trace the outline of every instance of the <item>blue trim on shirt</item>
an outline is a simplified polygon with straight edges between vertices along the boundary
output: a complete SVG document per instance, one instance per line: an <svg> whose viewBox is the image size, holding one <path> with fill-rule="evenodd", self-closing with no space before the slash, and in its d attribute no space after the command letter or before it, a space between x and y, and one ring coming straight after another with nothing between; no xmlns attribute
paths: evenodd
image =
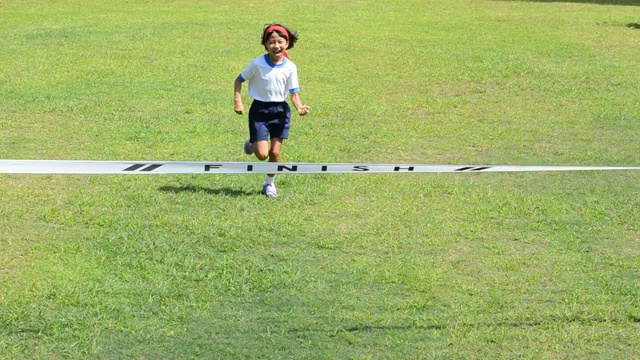
<svg viewBox="0 0 640 360"><path fill-rule="evenodd" d="M246 81L241 74L239 74L238 79L241 81L239 82L244 82Z"/></svg>
<svg viewBox="0 0 640 360"><path fill-rule="evenodd" d="M268 65L273 68L278 68L282 67L286 64L287 60L286 58L283 58L283 62L280 64L276 64L272 62L271 61L268 54L265 54L264 57L265 60Z"/></svg>
<svg viewBox="0 0 640 360"><path fill-rule="evenodd" d="M300 88L299 87L297 88L291 89L289 90L290 94L300 93L298 92L300 92Z"/></svg>

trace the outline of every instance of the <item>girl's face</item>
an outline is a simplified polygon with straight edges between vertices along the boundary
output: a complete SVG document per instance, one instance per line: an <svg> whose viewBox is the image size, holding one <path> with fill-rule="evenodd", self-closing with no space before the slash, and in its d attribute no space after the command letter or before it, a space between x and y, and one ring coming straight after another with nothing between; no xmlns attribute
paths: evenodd
<svg viewBox="0 0 640 360"><path fill-rule="evenodd" d="M285 52L289 44L287 38L281 37L278 33L274 31L267 39L265 46L268 52L271 61L276 64L282 62Z"/></svg>

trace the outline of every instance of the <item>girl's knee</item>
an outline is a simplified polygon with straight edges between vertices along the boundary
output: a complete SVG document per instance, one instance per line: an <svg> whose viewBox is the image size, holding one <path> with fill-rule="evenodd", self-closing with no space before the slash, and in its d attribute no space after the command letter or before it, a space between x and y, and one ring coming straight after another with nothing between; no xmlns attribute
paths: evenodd
<svg viewBox="0 0 640 360"><path fill-rule="evenodd" d="M280 153L278 150L277 152L272 150L269 151L269 156L268 156L270 161L273 162L279 162L280 160Z"/></svg>
<svg viewBox="0 0 640 360"><path fill-rule="evenodd" d="M259 160L263 161L269 158L270 158L270 154L263 152L265 153L257 151L256 150L255 155Z"/></svg>

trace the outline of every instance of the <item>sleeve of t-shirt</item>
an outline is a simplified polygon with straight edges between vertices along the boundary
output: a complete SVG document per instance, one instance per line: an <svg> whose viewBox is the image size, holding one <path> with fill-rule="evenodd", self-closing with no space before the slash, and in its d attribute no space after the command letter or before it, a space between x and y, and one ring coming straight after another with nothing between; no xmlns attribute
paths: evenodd
<svg viewBox="0 0 640 360"><path fill-rule="evenodd" d="M294 64L291 71L291 74L288 79L287 84L288 89L290 94L292 94L300 92L299 82L297 72L297 68Z"/></svg>
<svg viewBox="0 0 640 360"><path fill-rule="evenodd" d="M244 82L250 79L251 79L257 68L255 61L252 61L247 67L247 68L240 73L239 78L241 82Z"/></svg>

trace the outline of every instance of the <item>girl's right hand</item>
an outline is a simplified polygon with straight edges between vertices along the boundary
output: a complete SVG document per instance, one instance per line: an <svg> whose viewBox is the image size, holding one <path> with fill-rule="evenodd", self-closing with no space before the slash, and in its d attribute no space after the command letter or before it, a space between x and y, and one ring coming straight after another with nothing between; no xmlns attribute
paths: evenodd
<svg viewBox="0 0 640 360"><path fill-rule="evenodd" d="M244 113L244 107L242 103L236 102L235 105L234 111L239 115L245 114Z"/></svg>

